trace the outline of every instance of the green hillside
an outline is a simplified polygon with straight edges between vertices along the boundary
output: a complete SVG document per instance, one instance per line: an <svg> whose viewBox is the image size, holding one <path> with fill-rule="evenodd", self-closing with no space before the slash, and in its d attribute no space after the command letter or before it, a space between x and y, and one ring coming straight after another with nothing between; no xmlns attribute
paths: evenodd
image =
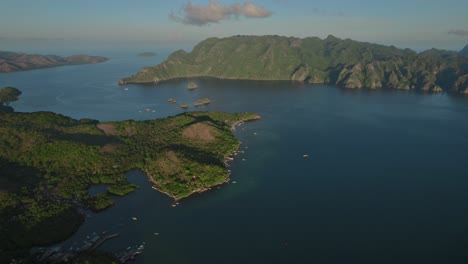
<svg viewBox="0 0 468 264"><path fill-rule="evenodd" d="M102 210L113 204L112 195L122 196L139 188L127 182L124 172L137 168L146 172L156 188L177 200L224 182L229 178L224 163L225 159L235 151L239 143L231 132L231 126L237 122L258 119L258 115L247 113L238 114L197 112L190 112L162 119L144 121L100 122L88 119L77 120L50 112L18 113L0 110L0 262L17 255L23 255L31 246L48 244L64 239L73 233L81 225L82 217L78 212L83 209ZM108 191L94 196L88 195L87 189L92 185L101 183L110 184Z"/></svg>
<svg viewBox="0 0 468 264"><path fill-rule="evenodd" d="M210 77L232 79L261 80L289 80L321 84L334 84L347 88L366 88L376 89L381 87L400 89L417 89L426 91L439 92L443 90L464 93L468 93L468 58L460 56L457 53L437 50L430 50L419 54L409 49L399 49L395 47L354 41L349 39L345 40L330 36L323 40L316 37L311 37L302 39L290 37L272 36L235 36L226 38L209 38L196 45L190 53L180 50L172 54L162 63L158 65L144 68L134 75L120 80L119 84L159 82L175 78Z"/></svg>

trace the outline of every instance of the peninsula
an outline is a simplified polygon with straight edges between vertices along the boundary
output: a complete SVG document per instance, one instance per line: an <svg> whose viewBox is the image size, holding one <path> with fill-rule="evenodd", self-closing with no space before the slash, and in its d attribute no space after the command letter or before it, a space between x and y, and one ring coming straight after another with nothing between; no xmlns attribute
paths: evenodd
<svg viewBox="0 0 468 264"><path fill-rule="evenodd" d="M414 89L433 92L447 91L457 93L468 93L468 58L460 53L433 49L419 53L411 50L338 38L332 36L322 39L316 37L300 38L276 36L234 36L226 38L209 38L196 45L190 53L180 50L173 53L161 64L144 68L134 75L119 80L119 84L138 83L154 83L177 78L210 77L228 79L263 80L286 80L320 84L331 84L352 89L367 88L371 89L388 88L409 90Z"/></svg>
<svg viewBox="0 0 468 264"><path fill-rule="evenodd" d="M104 122L88 119L77 120L61 115L49 112L19 113L11 111L4 111L0 110L0 246L1 251L0 262L27 253L32 246L49 244L65 239L79 227L84 217L78 212L88 209L99 211L113 204L113 195L122 196L139 187L128 183L124 173L135 168L140 169L146 173L156 189L178 200L198 192L202 192L229 179L229 175L224 163L240 144L231 131L233 125L239 122L258 119L258 115L250 113L188 112L175 116L154 120L140 121ZM0 94L9 95L0 103L5 107L10 102L16 100L20 92L12 87L0 89ZM89 195L87 190L91 185L104 183L112 185L107 191L93 196Z"/></svg>
<svg viewBox="0 0 468 264"><path fill-rule="evenodd" d="M91 64L103 62L108 60L107 58L98 56L80 55L74 55L66 57L62 57L54 55L41 55L33 54L17 53L4 51L0 51L0 72L10 72L37 69L70 65Z"/></svg>

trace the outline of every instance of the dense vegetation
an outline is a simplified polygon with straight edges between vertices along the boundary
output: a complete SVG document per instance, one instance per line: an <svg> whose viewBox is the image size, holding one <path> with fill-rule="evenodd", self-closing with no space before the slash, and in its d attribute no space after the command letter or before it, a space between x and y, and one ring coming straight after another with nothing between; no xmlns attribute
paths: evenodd
<svg viewBox="0 0 468 264"><path fill-rule="evenodd" d="M74 55L66 57L62 57L54 55L44 55L30 54L18 53L12 52L0 51L0 72L10 72L24 70L29 70L41 68L83 64L94 63L99 63L108 60L108 59L104 57L83 55Z"/></svg>
<svg viewBox="0 0 468 264"><path fill-rule="evenodd" d="M13 102L17 100L18 100L18 96L21 95L21 91L15 88L11 87L5 87L0 89L0 112L12 112L14 108L9 107L9 103Z"/></svg>
<svg viewBox="0 0 468 264"><path fill-rule="evenodd" d="M182 50L172 53L162 64L144 68L134 75L120 80L119 84L134 83L158 82L175 78L200 77L202 76L219 78L236 79L269 80L290 80L317 83L335 84L347 88L361 88L365 87L373 89L385 87L399 89L416 89L437 92L444 90L460 93L468 93L468 57L461 56L455 52L442 51L433 49L419 54L409 49L399 49L395 47L359 42L348 39L343 40L330 36L323 40L316 37L311 37L302 39L290 37L270 36L235 36L227 38L209 38L196 45L192 52L188 53Z"/></svg>
<svg viewBox="0 0 468 264"><path fill-rule="evenodd" d="M88 197L85 201L92 211L97 212L101 211L115 204L114 203L114 202L110 196L106 193L100 193L96 195Z"/></svg>
<svg viewBox="0 0 468 264"><path fill-rule="evenodd" d="M118 185L114 185L110 187L109 186L108 192L111 194L119 196L123 196L134 191L140 187L134 184L120 184Z"/></svg>
<svg viewBox="0 0 468 264"><path fill-rule="evenodd" d="M18 89L11 87L5 87L1 89L0 90L0 104L7 104L7 105L11 102L18 100L18 96L21 95L21 91L18 90Z"/></svg>
<svg viewBox="0 0 468 264"><path fill-rule="evenodd" d="M157 120L100 123L95 120L85 119L77 120L61 115L48 112L24 113L0 112L0 197L0 237L1 263L16 255L22 255L30 246L49 244L66 238L81 224L82 216L76 211L88 208L98 211L114 204L110 194L124 195L138 187L128 183L124 173L133 168L139 168L146 172L161 191L177 199L185 197L195 192L225 181L228 176L223 163L224 159L237 148L238 142L230 131L230 125L238 121L254 119L259 117L249 113L240 114L193 112ZM101 183L112 184L107 193L102 193L95 196L89 196L87 191L90 185Z"/></svg>

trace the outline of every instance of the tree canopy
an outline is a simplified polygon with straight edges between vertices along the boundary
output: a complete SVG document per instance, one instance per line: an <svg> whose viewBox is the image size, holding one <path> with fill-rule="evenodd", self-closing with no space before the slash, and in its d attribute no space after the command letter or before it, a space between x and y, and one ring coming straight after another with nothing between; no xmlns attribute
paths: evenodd
<svg viewBox="0 0 468 264"><path fill-rule="evenodd" d="M5 87L0 89L0 104L3 104L7 105L11 102L18 100L18 96L21 95L21 91L15 88L11 87Z"/></svg>

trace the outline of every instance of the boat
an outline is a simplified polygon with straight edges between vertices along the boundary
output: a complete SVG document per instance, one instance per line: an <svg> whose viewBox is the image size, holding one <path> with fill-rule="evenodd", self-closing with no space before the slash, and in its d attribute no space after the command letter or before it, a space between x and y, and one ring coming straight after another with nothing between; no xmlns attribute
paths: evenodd
<svg viewBox="0 0 468 264"><path fill-rule="evenodd" d="M136 217L132 217L132 220L137 221L139 219Z"/></svg>
<svg viewBox="0 0 468 264"><path fill-rule="evenodd" d="M304 154L303 157L304 158L309 158L309 155L308 154Z"/></svg>

